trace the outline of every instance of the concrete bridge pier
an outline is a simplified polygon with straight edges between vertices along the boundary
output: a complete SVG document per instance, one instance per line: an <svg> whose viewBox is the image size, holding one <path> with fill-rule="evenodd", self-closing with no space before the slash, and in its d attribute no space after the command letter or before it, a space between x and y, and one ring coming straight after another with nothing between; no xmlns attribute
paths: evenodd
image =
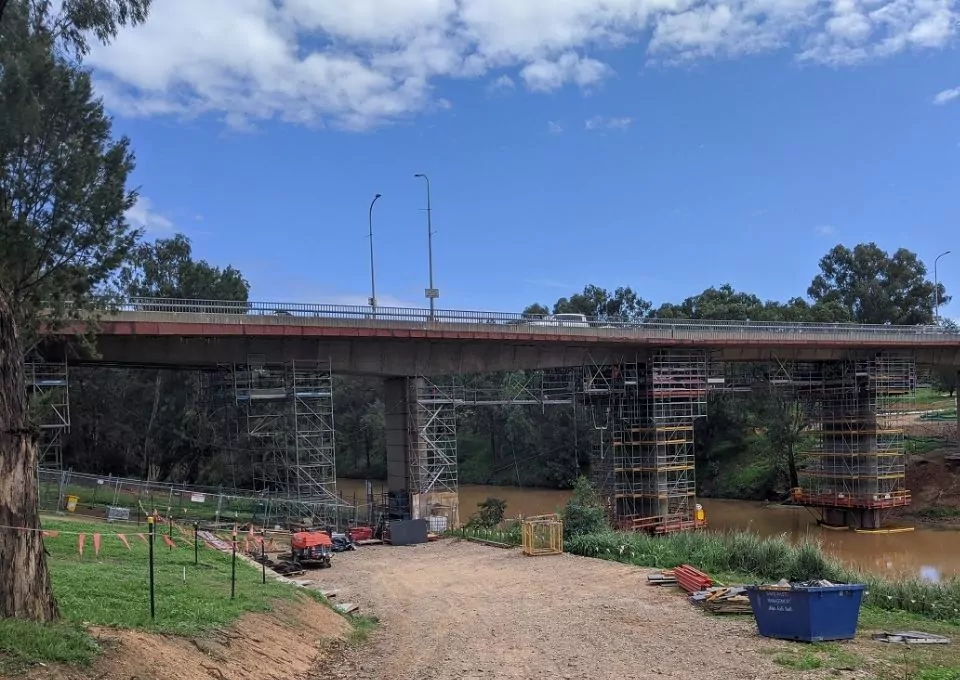
<svg viewBox="0 0 960 680"><path fill-rule="evenodd" d="M384 382L388 485L388 514L391 519L428 518L432 530L439 532L459 525L456 424L456 397L452 389L439 387L428 379L421 377L388 378Z"/></svg>
<svg viewBox="0 0 960 680"><path fill-rule="evenodd" d="M405 519L410 517L411 509L408 467L411 458L410 445L411 441L410 432L416 429L409 421L411 411L409 398L415 386L410 384L417 379L403 377L384 379L385 429L387 464L388 519Z"/></svg>

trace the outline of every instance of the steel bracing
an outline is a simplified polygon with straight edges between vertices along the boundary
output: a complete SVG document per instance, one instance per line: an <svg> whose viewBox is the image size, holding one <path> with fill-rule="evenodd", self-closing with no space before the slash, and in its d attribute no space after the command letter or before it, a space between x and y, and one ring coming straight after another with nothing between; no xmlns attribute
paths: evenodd
<svg viewBox="0 0 960 680"><path fill-rule="evenodd" d="M286 506L289 513L305 518L324 518L343 503L336 491L335 438L332 371L329 362L296 360L280 364L269 364L252 360L247 365L235 367L235 398L243 410L248 441L259 453L255 474L257 488L278 504Z"/></svg>
<svg viewBox="0 0 960 680"><path fill-rule="evenodd" d="M65 435L69 431L70 422L68 367L66 362L38 361L30 361L25 364L25 382L31 396L31 414L40 430L38 445L38 466L60 469L62 465L62 453Z"/></svg>
<svg viewBox="0 0 960 680"><path fill-rule="evenodd" d="M915 398L916 380L916 363L911 357L879 353L868 358L842 361L798 363L782 367L804 408L811 426L800 453L799 488L794 495L801 503L823 508L851 508L869 510L881 510L909 505L910 497L906 485L906 458L904 432L904 418Z"/></svg>
<svg viewBox="0 0 960 680"><path fill-rule="evenodd" d="M696 419L705 416L708 385L708 356L703 350L655 350L643 359L632 356L608 357L584 368L583 396L599 435L592 466L594 481L603 498L611 523L620 528L660 533L697 527L694 452L694 427Z"/></svg>
<svg viewBox="0 0 960 680"><path fill-rule="evenodd" d="M412 494L457 493L457 461L456 406L464 403L456 385L440 386L425 378L410 381L411 394L408 400L410 411L408 418L410 436L408 470L409 475L408 488Z"/></svg>

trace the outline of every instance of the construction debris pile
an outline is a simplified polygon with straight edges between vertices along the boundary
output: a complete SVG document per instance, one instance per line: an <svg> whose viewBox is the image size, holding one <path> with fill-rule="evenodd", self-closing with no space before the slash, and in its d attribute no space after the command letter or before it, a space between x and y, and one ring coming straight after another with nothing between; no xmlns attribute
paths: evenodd
<svg viewBox="0 0 960 680"><path fill-rule="evenodd" d="M715 585L713 579L706 574L689 565L681 565L673 569L652 572L647 575L648 585L661 586L678 586L690 594L689 601L705 610L715 614L752 614L750 602L744 587Z"/></svg>

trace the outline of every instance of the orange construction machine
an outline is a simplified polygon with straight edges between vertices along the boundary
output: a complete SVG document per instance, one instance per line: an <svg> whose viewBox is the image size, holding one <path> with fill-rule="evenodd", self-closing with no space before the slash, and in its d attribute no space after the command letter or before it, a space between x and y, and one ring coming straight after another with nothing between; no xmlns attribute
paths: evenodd
<svg viewBox="0 0 960 680"><path fill-rule="evenodd" d="M322 532L306 531L294 533L291 539L291 550L293 561L303 566L315 566L321 568L331 568L331 560L333 543L331 537Z"/></svg>

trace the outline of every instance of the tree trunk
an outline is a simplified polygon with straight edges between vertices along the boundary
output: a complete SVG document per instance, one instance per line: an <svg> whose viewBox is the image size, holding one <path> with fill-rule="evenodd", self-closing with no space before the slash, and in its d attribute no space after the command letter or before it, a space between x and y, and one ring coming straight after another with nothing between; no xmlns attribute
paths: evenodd
<svg viewBox="0 0 960 680"><path fill-rule="evenodd" d="M0 618L20 618L46 622L58 619L58 610L53 596L40 527L36 471L37 459L36 436L28 427L22 351L18 329L12 309L5 295L0 294L0 563L3 573L0 583Z"/></svg>

